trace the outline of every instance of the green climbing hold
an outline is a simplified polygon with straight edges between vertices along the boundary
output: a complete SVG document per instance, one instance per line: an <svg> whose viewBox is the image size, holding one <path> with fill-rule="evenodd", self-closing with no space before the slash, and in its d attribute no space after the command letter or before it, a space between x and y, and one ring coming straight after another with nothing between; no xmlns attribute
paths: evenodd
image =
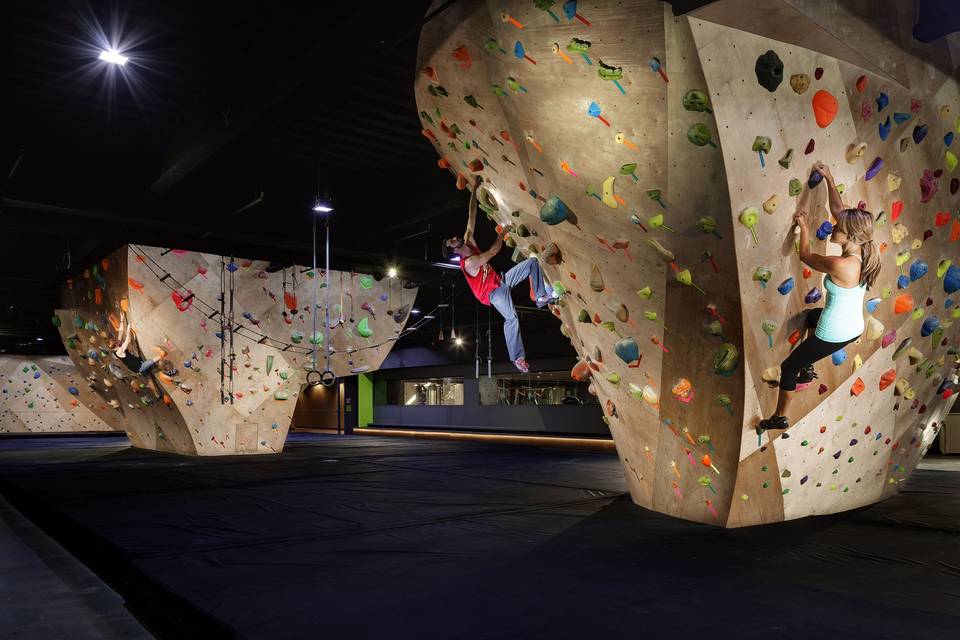
<svg viewBox="0 0 960 640"><path fill-rule="evenodd" d="M374 282L373 276L364 274L359 276L359 280L360 286L364 289L372 289Z"/></svg>
<svg viewBox="0 0 960 640"><path fill-rule="evenodd" d="M274 356L269 354L266 358L266 374L268 375L272 372L273 368Z"/></svg>
<svg viewBox="0 0 960 640"><path fill-rule="evenodd" d="M61 327L61 321L60 317L56 315L52 317L52 322L54 326L58 328Z"/></svg>
<svg viewBox="0 0 960 640"><path fill-rule="evenodd" d="M288 399L290 394L285 390L277 390L274 394L274 399L280 401L284 401Z"/></svg>
<svg viewBox="0 0 960 640"><path fill-rule="evenodd" d="M319 346L323 345L324 341L324 334L321 332L315 332L309 340L310 343L314 345Z"/></svg>
<svg viewBox="0 0 960 640"><path fill-rule="evenodd" d="M361 337L368 338L373 335L373 330L369 326L369 318L365 317L361 319L356 328L357 332Z"/></svg>

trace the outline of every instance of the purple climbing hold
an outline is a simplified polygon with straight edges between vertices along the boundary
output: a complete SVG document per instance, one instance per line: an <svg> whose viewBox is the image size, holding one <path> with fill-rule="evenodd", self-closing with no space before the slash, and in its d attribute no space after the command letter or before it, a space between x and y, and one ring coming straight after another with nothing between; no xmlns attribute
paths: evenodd
<svg viewBox="0 0 960 640"><path fill-rule="evenodd" d="M835 459L839 459L839 458L842 454L842 450L838 450L833 456Z"/></svg>
<svg viewBox="0 0 960 640"><path fill-rule="evenodd" d="M822 295L821 290L817 287L813 287L805 296L804 300L806 304L813 304L817 302L821 299Z"/></svg>
<svg viewBox="0 0 960 640"><path fill-rule="evenodd" d="M871 164L867 171L865 175L865 180L869 181L879 173L883 166L883 159L877 156Z"/></svg>
<svg viewBox="0 0 960 640"><path fill-rule="evenodd" d="M855 446L858 442L859 441L855 438L850 440L850 446Z"/></svg>
<svg viewBox="0 0 960 640"><path fill-rule="evenodd" d="M926 124L915 126L912 132L912 137L915 144L920 144L926 136L928 132L928 126Z"/></svg>
<svg viewBox="0 0 960 640"><path fill-rule="evenodd" d="M808 188L812 189L819 185L823 179L823 175L818 171L814 170L811 173L808 179Z"/></svg>

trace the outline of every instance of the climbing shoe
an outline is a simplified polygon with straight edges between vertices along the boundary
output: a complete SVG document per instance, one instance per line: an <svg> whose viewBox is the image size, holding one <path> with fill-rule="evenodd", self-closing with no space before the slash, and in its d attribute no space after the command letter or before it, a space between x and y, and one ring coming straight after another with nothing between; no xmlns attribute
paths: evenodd
<svg viewBox="0 0 960 640"><path fill-rule="evenodd" d="M801 370L798 376L797 383L800 384L808 384L818 377L818 375L815 371L814 366L811 364Z"/></svg>
<svg viewBox="0 0 960 640"><path fill-rule="evenodd" d="M759 435L768 430L781 430L789 428L789 424L785 416L772 416L771 418L762 420L760 422L756 428L756 433Z"/></svg>
<svg viewBox="0 0 960 640"><path fill-rule="evenodd" d="M523 356L515 360L514 364L519 371L523 373L529 373L529 365Z"/></svg>

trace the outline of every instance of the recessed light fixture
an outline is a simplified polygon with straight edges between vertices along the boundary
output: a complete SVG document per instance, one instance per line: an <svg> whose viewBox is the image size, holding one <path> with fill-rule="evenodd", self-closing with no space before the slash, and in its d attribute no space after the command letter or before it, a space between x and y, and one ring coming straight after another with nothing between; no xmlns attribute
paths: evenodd
<svg viewBox="0 0 960 640"><path fill-rule="evenodd" d="M112 49L110 50L102 50L99 55L99 59L105 62L122 66L126 65L129 60L129 58Z"/></svg>
<svg viewBox="0 0 960 640"><path fill-rule="evenodd" d="M412 308L410 312L413 315L418 315L422 312L420 310L416 308Z"/></svg>
<svg viewBox="0 0 960 640"><path fill-rule="evenodd" d="M458 336L455 340L455 344L458 346L462 346L463 344L463 339L459 337Z"/></svg>
<svg viewBox="0 0 960 640"><path fill-rule="evenodd" d="M398 275L398 271L396 267L392 266L388 268L387 274L388 278L392 279L397 277Z"/></svg>

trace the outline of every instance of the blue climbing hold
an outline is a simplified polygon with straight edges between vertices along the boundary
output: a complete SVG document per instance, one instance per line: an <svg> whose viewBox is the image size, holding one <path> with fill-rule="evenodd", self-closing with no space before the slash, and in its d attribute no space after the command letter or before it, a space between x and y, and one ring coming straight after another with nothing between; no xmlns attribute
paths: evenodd
<svg viewBox="0 0 960 640"><path fill-rule="evenodd" d="M635 339L631 337L627 337L620 340L615 344L614 351L619 358L629 365L638 362L640 359L639 347Z"/></svg>
<svg viewBox="0 0 960 640"><path fill-rule="evenodd" d="M889 115L886 120L878 125L880 140L886 140L889 135L891 128L891 120Z"/></svg>
<svg viewBox="0 0 960 640"><path fill-rule="evenodd" d="M806 294L804 299L806 304L813 304L817 302L821 299L822 295L821 291L818 287L814 287Z"/></svg>
<svg viewBox="0 0 960 640"><path fill-rule="evenodd" d="M232 273L237 271L239 267L236 262L232 261L226 265L226 267L227 271L231 273Z"/></svg>
<svg viewBox="0 0 960 640"><path fill-rule="evenodd" d="M912 115L913 114L901 112L895 112L893 115L893 119L896 124L901 124L911 119Z"/></svg>
<svg viewBox="0 0 960 640"><path fill-rule="evenodd" d="M835 366L838 366L845 362L847 358L847 355L844 348L842 348L832 354L831 357L832 361Z"/></svg>
<svg viewBox="0 0 960 640"><path fill-rule="evenodd" d="M35 373L34 371L33 377L34 379L38 379L41 377L41 373L40 371L36 371Z"/></svg>
<svg viewBox="0 0 960 640"><path fill-rule="evenodd" d="M956 265L952 265L947 271L944 277L943 283L944 291L949 295L960 289L960 268Z"/></svg>
<svg viewBox="0 0 960 640"><path fill-rule="evenodd" d="M944 308L946 309L950 309L954 304L953 299L949 299L949 298L944 301Z"/></svg>
<svg viewBox="0 0 960 640"><path fill-rule="evenodd" d="M947 133L944 137L944 144L949 147L952 143L954 139L954 131L953 133L952 131Z"/></svg>
<svg viewBox="0 0 960 640"><path fill-rule="evenodd" d="M824 221L818 228L816 232L816 236L820 241L824 240L831 235L833 229L833 225L828 221Z"/></svg>
<svg viewBox="0 0 960 640"><path fill-rule="evenodd" d="M915 281L924 276L928 271L928 265L922 260L916 260L911 264L909 272L911 282Z"/></svg>
<svg viewBox="0 0 960 640"><path fill-rule="evenodd" d="M568 219L570 211L566 204L557 196L551 196L543 206L540 212L540 219L548 225L556 225Z"/></svg>
<svg viewBox="0 0 960 640"><path fill-rule="evenodd" d="M881 298L877 297L870 298L866 302L866 308L868 313L872 313L877 309L881 302Z"/></svg>
<svg viewBox="0 0 960 640"><path fill-rule="evenodd" d="M382 293L380 296L380 301L385 302L388 300L388 294L386 293Z"/></svg>
<svg viewBox="0 0 960 640"><path fill-rule="evenodd" d="M930 335L939 327L940 323L939 319L935 316L928 316L922 324L920 334L922 337L926 337Z"/></svg>
<svg viewBox="0 0 960 640"><path fill-rule="evenodd" d="M786 295L793 290L794 286L794 279L791 277L789 277L781 283L777 288L778 292L782 295Z"/></svg>
<svg viewBox="0 0 960 640"><path fill-rule="evenodd" d="M925 124L921 125L915 126L912 132L912 138L915 144L920 144L926 136L928 131L928 126Z"/></svg>
<svg viewBox="0 0 960 640"><path fill-rule="evenodd" d="M897 289L904 289L908 287L910 283L910 279L905 275L899 275L897 281Z"/></svg>
<svg viewBox="0 0 960 640"><path fill-rule="evenodd" d="M69 386L67 390L71 395L75 395L75 396L79 394L79 392L77 388L73 386Z"/></svg>
<svg viewBox="0 0 960 640"><path fill-rule="evenodd" d="M880 92L876 99L877 109L878 113L882 111L889 104L889 100L888 96L884 92Z"/></svg>

